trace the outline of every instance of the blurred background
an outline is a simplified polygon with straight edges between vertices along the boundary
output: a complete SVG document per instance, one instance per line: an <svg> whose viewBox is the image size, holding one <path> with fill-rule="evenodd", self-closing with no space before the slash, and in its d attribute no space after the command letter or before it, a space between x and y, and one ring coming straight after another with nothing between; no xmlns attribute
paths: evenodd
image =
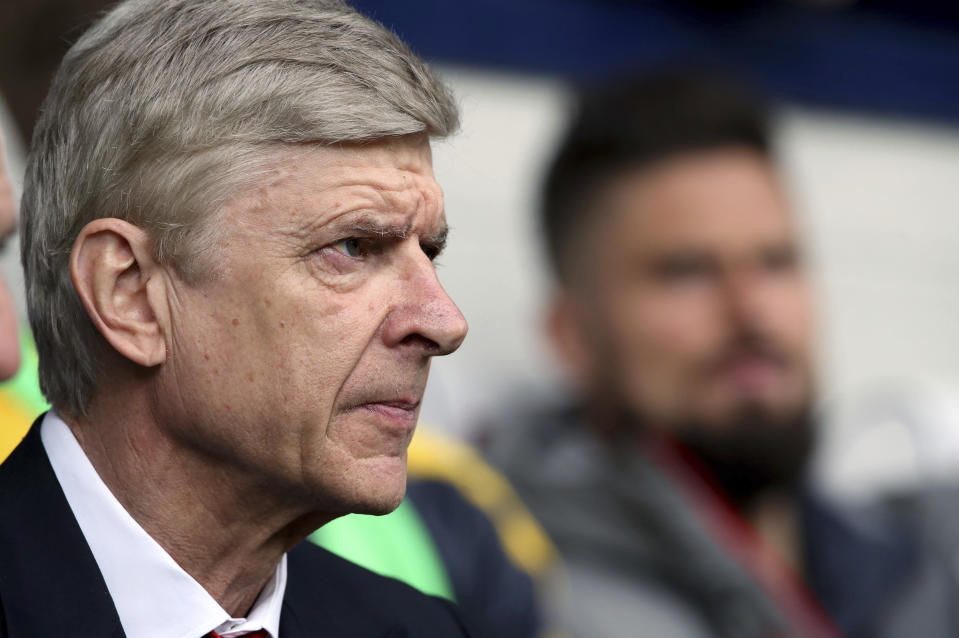
<svg viewBox="0 0 959 638"><path fill-rule="evenodd" d="M574 87L618 73L678 64L703 64L744 77L776 101L781 164L804 226L819 291L824 432L818 471L824 485L852 498L883 488L959 478L959 41L959 5L928 0L662 2L631 0L359 0L352 4L396 31L445 75L462 106L461 134L435 146L435 165L453 232L449 249L440 259L440 278L471 324L470 336L456 355L435 361L423 419L468 440L481 440L489 423L507 421L512 407L564 390L563 373L548 352L542 336L543 303L550 288L534 218L541 173L566 120ZM97 0L4 0L0 5L0 107L9 163L18 182L32 125L56 62L105 3ZM8 250L1 263L22 303L22 279L15 250Z"/></svg>

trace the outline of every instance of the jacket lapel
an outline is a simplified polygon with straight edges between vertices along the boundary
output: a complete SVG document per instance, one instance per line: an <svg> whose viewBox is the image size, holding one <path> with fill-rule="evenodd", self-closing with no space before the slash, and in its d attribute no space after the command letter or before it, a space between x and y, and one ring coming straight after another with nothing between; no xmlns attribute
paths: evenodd
<svg viewBox="0 0 959 638"><path fill-rule="evenodd" d="M47 457L40 438L41 415L21 443L0 467L0 602L9 638L20 637L70 635L94 638L120 638L124 635L113 603L95 560L72 513Z"/></svg>

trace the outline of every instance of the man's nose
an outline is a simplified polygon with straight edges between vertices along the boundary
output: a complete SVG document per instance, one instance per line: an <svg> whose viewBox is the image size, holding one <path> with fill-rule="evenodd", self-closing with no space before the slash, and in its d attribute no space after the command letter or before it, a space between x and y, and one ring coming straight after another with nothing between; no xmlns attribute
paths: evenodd
<svg viewBox="0 0 959 638"><path fill-rule="evenodd" d="M727 310L731 318L738 324L751 330L765 330L770 317L775 314L775 306L781 299L781 283L756 267L744 266L727 272L724 284Z"/></svg>
<svg viewBox="0 0 959 638"><path fill-rule="evenodd" d="M729 312L741 320L751 320L762 308L763 283L758 275L750 269L741 267L726 273L724 284L725 299Z"/></svg>
<svg viewBox="0 0 959 638"><path fill-rule="evenodd" d="M426 356L439 356L452 353L460 346L466 335L468 327L465 317L440 284L433 265L422 253L401 277L399 296L384 325L384 339L389 347L407 345L423 347Z"/></svg>

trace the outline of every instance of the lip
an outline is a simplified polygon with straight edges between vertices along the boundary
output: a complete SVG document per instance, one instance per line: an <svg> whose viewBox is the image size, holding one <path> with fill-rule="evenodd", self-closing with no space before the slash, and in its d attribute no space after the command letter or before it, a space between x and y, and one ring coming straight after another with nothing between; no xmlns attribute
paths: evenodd
<svg viewBox="0 0 959 638"><path fill-rule="evenodd" d="M742 357L727 362L716 371L717 378L746 392L757 392L769 387L778 381L784 372L783 367L779 362L765 357Z"/></svg>
<svg viewBox="0 0 959 638"><path fill-rule="evenodd" d="M410 429L415 426L417 418L417 411L420 405L420 401L398 400L390 400L386 401L375 401L362 404L356 407L374 416L379 420L394 426L406 429Z"/></svg>

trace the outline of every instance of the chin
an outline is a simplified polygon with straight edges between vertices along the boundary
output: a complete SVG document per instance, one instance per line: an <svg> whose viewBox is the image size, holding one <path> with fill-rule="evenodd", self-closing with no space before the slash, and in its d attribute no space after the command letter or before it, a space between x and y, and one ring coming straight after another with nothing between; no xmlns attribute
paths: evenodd
<svg viewBox="0 0 959 638"><path fill-rule="evenodd" d="M401 503L405 495L405 482L403 488L388 494L383 493L372 495L368 499L364 499L350 508L351 513L374 515L380 516L388 514L395 510Z"/></svg>
<svg viewBox="0 0 959 638"><path fill-rule="evenodd" d="M400 505L406 493L406 469L405 462L397 463L398 467L377 467L375 471L368 472L357 485L351 509L353 513L376 515L382 515L390 513Z"/></svg>
<svg viewBox="0 0 959 638"><path fill-rule="evenodd" d="M391 513L398 508L402 501L402 497L391 501L374 504L362 511L358 511L357 513L378 516L386 515Z"/></svg>

